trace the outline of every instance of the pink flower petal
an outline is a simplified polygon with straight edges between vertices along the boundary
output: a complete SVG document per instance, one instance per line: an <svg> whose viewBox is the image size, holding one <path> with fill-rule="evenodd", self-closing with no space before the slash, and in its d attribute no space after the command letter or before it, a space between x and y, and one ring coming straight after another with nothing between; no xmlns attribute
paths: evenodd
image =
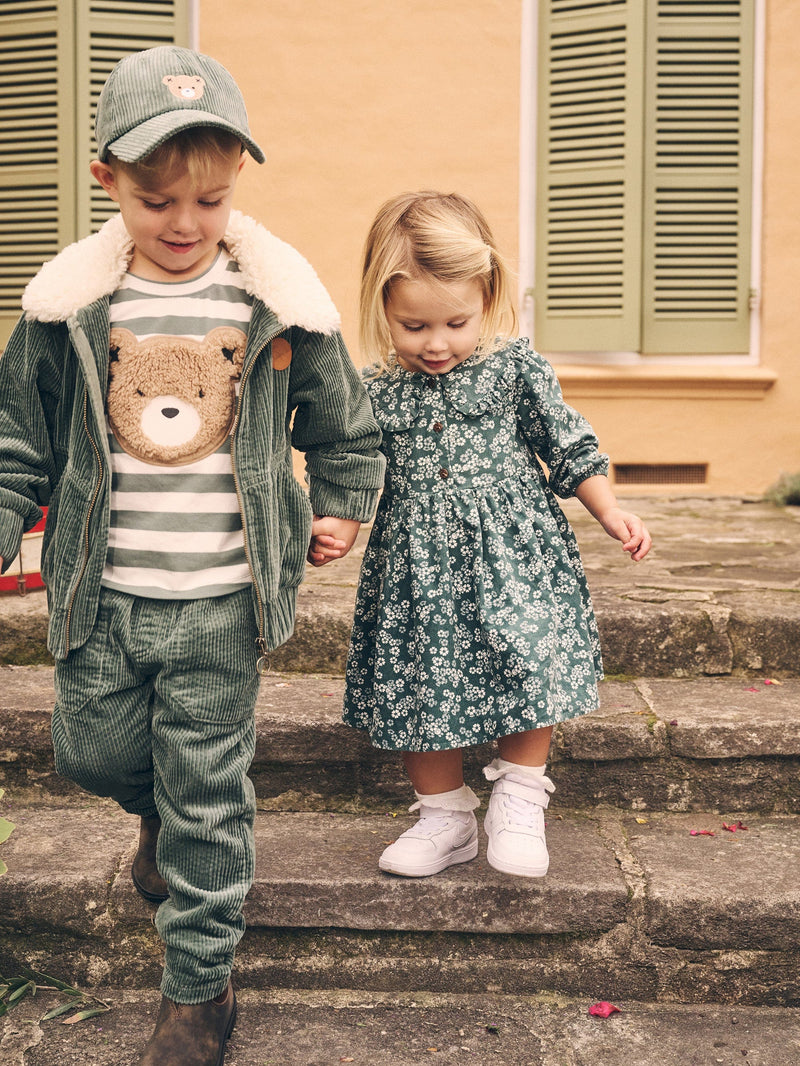
<svg viewBox="0 0 800 1066"><path fill-rule="evenodd" d="M694 829L690 831L690 836L715 836L715 832L710 830L698 830Z"/></svg>
<svg viewBox="0 0 800 1066"><path fill-rule="evenodd" d="M591 1005L588 1011L589 1015L606 1018L615 1013L621 1013L621 1009L607 1001L601 1001Z"/></svg>
<svg viewBox="0 0 800 1066"><path fill-rule="evenodd" d="M739 821L730 824L722 823L722 828L730 832L735 832L739 830L746 831L748 827L744 825L741 821Z"/></svg>

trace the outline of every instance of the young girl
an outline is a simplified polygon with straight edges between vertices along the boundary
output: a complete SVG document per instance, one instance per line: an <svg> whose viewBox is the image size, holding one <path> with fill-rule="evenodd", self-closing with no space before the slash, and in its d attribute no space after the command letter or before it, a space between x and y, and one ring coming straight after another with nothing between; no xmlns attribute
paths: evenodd
<svg viewBox="0 0 800 1066"><path fill-rule="evenodd" d="M485 821L489 863L501 872L539 877L549 869L543 817L553 785L545 771L553 724L598 707L597 681L602 675L598 634L575 537L555 498L575 496L635 561L645 557L652 543L642 520L619 507L606 479L608 464L588 423L563 401L553 368L522 339L511 339L516 323L508 274L483 215L462 196L427 193L401 195L382 206L367 239L361 291L362 349L380 360L364 374L374 413L382 429L387 468L385 488L364 559L347 670L344 722L369 732L375 747L400 751L417 798L418 822L383 852L378 866L393 875L426 876L477 856L477 797L463 781L462 748L495 740L500 754L483 772L494 785Z"/></svg>

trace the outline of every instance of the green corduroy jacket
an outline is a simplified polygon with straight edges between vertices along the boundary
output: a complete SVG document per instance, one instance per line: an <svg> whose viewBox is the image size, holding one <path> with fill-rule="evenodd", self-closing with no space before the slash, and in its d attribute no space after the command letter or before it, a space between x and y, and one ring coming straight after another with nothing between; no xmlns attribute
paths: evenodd
<svg viewBox="0 0 800 1066"><path fill-rule="evenodd" d="M246 287L254 302L232 436L232 452L262 651L276 647L292 635L297 589L303 577L312 513L366 521L372 515L383 480L384 461L378 450L381 436L365 392L340 336L338 312L310 265L300 254L248 217L233 211L224 243L238 263ZM48 648L59 659L86 641L94 625L107 546L110 509L110 461L105 412L109 356L109 297L118 288L132 255L132 244L119 215L108 221L98 233L70 246L45 265L26 288L21 317L0 360L0 552L5 570L19 551L21 536L41 518L41 505L50 507L42 547L42 575L46 583L50 616ZM284 370L273 367L270 346L279 336L290 343L292 361ZM293 473L291 446L305 453L308 493L299 485Z"/></svg>

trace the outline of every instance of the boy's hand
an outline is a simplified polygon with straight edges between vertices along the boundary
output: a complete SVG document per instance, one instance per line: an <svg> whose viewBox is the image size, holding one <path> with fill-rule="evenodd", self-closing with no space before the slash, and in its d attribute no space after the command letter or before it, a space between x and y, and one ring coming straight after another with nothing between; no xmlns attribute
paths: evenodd
<svg viewBox="0 0 800 1066"><path fill-rule="evenodd" d="M343 519L329 516L313 516L311 532L311 540L307 555L308 562L315 567L319 567L346 555L353 546L361 524L359 521Z"/></svg>
<svg viewBox="0 0 800 1066"><path fill-rule="evenodd" d="M652 540L649 532L640 518L635 514L625 511L618 507L613 507L597 516L600 523L610 536L622 542L623 550L630 553L632 560L639 561L646 556L652 545Z"/></svg>

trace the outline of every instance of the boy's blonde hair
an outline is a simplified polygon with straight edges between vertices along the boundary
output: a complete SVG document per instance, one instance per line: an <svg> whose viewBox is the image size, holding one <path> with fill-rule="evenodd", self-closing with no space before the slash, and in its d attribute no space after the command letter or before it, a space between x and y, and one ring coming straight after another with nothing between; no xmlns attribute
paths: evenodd
<svg viewBox="0 0 800 1066"><path fill-rule="evenodd" d="M424 280L443 284L475 280L480 283L484 298L484 311L477 351L485 355L515 335L517 324L509 270L497 249L489 226L484 216L472 202L457 194L423 191L402 194L384 203L373 222L365 244L360 298L360 340L363 354L370 359L377 358L384 369L392 367L392 342L384 308L392 285L397 280Z"/></svg>
<svg viewBox="0 0 800 1066"><path fill-rule="evenodd" d="M133 163L125 163L109 152L108 163L112 170L124 170L143 188L151 188L159 184L167 184L181 176L188 175L193 183L202 183L216 165L239 157L245 150L241 140L235 135L227 131L213 127L192 127L178 133L160 145L145 157Z"/></svg>

